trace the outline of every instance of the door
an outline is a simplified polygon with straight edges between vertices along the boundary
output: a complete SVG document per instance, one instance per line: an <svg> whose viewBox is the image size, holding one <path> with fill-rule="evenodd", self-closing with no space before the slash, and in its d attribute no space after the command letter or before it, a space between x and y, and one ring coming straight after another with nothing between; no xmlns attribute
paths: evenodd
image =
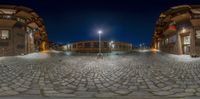
<svg viewBox="0 0 200 99"><path fill-rule="evenodd" d="M183 54L190 54L190 36L188 34L187 36L183 36L182 38L183 40L183 44L182 42L183 46L182 44Z"/></svg>

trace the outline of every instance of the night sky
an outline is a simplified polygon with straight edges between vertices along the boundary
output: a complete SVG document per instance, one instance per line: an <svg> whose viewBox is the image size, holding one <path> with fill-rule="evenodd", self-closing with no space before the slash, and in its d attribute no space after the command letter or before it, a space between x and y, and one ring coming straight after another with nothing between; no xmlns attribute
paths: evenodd
<svg viewBox="0 0 200 99"><path fill-rule="evenodd" d="M102 29L104 33L103 32L102 39L105 40L109 40L129 42L135 45L142 43L151 44L152 37L156 21L160 13L168 9L172 6L188 4L200 4L200 0L129 0L131 1L125 0L120 1L116 0L79 0L81 1L75 0L0 0L0 4L7 4L22 5L34 9L44 20L46 28L48 33L49 41L60 43L68 43L83 40L93 40L98 39L97 29Z"/></svg>

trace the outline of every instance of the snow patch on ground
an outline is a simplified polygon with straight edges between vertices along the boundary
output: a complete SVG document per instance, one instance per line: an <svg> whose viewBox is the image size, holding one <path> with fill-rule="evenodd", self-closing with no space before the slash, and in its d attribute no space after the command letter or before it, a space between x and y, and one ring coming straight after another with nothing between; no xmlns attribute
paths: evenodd
<svg viewBox="0 0 200 99"><path fill-rule="evenodd" d="M7 57L0 57L0 60L3 60Z"/></svg>
<svg viewBox="0 0 200 99"><path fill-rule="evenodd" d="M176 61L186 62L199 61L200 59L200 57L196 58L193 58L189 55L180 55L168 54L168 57L174 58Z"/></svg>
<svg viewBox="0 0 200 99"><path fill-rule="evenodd" d="M49 57L50 55L48 53L44 52L40 52L38 53L33 53L22 56L15 56L17 57L27 59L44 59Z"/></svg>
<svg viewBox="0 0 200 99"><path fill-rule="evenodd" d="M150 52L150 50L144 49L140 49L135 51L142 52Z"/></svg>
<svg viewBox="0 0 200 99"><path fill-rule="evenodd" d="M58 53L63 52L61 51L54 50L50 50L46 52Z"/></svg>

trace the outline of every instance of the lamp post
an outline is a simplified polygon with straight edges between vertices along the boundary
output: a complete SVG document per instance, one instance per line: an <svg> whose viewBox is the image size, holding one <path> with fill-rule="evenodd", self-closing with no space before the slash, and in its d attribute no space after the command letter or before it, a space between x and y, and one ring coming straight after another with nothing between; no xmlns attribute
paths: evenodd
<svg viewBox="0 0 200 99"><path fill-rule="evenodd" d="M111 53L113 48L114 44L113 46L114 41L110 41L109 45L110 49Z"/></svg>
<svg viewBox="0 0 200 99"><path fill-rule="evenodd" d="M104 33L100 30L98 31L99 37L99 53L97 54L98 58L104 58L102 57L103 55L101 52L101 34Z"/></svg>

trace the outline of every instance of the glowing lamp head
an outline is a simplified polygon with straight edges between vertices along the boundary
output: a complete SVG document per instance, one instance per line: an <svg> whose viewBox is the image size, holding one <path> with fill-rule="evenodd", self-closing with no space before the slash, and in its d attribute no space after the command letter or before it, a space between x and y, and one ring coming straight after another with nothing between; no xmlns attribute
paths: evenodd
<svg viewBox="0 0 200 99"><path fill-rule="evenodd" d="M100 31L99 29L98 34L102 34L103 33L101 29Z"/></svg>

